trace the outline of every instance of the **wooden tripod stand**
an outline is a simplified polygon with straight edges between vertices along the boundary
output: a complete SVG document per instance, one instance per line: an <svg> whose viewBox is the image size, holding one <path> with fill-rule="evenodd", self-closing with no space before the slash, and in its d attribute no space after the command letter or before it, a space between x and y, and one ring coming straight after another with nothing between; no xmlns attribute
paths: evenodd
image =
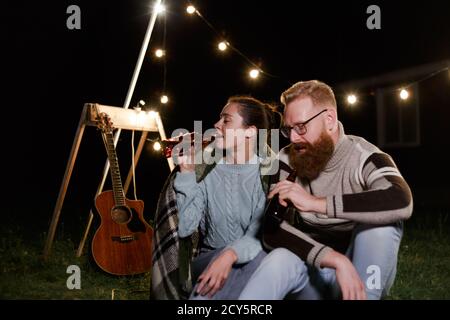
<svg viewBox="0 0 450 320"><path fill-rule="evenodd" d="M138 146L134 155L134 163L137 164L147 137L148 132L159 132L161 139L166 139L164 128L158 112L151 111L147 112L97 104L88 103L84 105L66 168L64 176L54 210L43 253L44 259L47 259L50 253L61 211L75 162L84 132L85 126L97 126L97 120L98 113L103 112L107 113L110 117L116 128L120 129L141 131L142 133ZM89 216L87 226L77 251L77 257L81 256L88 233L94 216L91 209ZM107 160L103 174L103 178L97 190L96 196L102 192L109 168L109 163ZM129 187L133 173L133 168L130 168L127 178L124 185L124 192L126 193ZM173 170L174 164L172 158L167 158L170 170Z"/></svg>

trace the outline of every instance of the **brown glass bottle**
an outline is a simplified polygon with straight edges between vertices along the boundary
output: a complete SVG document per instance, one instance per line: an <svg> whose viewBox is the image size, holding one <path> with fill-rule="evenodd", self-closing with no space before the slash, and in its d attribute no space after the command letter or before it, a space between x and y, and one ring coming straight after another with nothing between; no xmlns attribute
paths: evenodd
<svg viewBox="0 0 450 320"><path fill-rule="evenodd" d="M160 141L162 154L167 158L171 157L172 155L173 148L179 144L190 143L191 146L194 146L196 132L189 132L191 133L184 134L176 137L163 140ZM203 139L201 144L203 149L213 141L214 141L215 137L213 136L208 139ZM183 154L183 148L181 148L178 154L178 156L182 156Z"/></svg>
<svg viewBox="0 0 450 320"><path fill-rule="evenodd" d="M270 233L274 232L285 218L286 214L290 207L290 205L286 206L287 207L282 206L279 202L279 195L275 194L269 201L266 207L264 215L264 233ZM296 172L294 169L285 180L289 181L294 182L296 178Z"/></svg>

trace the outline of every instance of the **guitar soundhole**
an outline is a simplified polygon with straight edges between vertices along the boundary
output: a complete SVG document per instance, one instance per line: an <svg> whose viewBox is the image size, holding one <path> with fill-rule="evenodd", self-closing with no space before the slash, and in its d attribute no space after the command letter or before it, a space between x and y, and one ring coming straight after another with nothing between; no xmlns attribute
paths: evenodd
<svg viewBox="0 0 450 320"><path fill-rule="evenodd" d="M119 223L126 223L130 220L132 215L129 209L130 208L128 208L124 206L117 206L113 208L111 212L111 216L114 222Z"/></svg>

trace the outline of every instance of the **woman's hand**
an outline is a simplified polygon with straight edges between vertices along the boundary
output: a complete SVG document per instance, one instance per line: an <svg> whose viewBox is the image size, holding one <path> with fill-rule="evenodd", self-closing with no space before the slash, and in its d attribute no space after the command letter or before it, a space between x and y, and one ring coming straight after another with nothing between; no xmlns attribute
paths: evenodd
<svg viewBox="0 0 450 320"><path fill-rule="evenodd" d="M204 296L208 294L210 298L218 291L223 287L226 281L231 270L232 266L237 260L237 255L233 249L225 249L219 256L214 259L198 278L198 284L196 292Z"/></svg>
<svg viewBox="0 0 450 320"><path fill-rule="evenodd" d="M184 151L182 156L178 156L177 160L180 167L180 171L184 173L185 172L194 172L195 168L194 159L194 148L195 147L191 146L187 148L186 152L185 153Z"/></svg>

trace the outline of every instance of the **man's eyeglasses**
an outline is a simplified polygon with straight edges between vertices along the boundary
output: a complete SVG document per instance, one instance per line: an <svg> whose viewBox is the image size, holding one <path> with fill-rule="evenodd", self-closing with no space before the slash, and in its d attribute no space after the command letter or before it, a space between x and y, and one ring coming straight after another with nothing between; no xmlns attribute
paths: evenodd
<svg viewBox="0 0 450 320"><path fill-rule="evenodd" d="M298 135L302 135L306 134L307 131L306 124L324 112L328 110L329 109L325 109L315 115L304 122L296 124L293 126L282 126L280 130L283 136L287 138L290 138L291 130L293 129Z"/></svg>

